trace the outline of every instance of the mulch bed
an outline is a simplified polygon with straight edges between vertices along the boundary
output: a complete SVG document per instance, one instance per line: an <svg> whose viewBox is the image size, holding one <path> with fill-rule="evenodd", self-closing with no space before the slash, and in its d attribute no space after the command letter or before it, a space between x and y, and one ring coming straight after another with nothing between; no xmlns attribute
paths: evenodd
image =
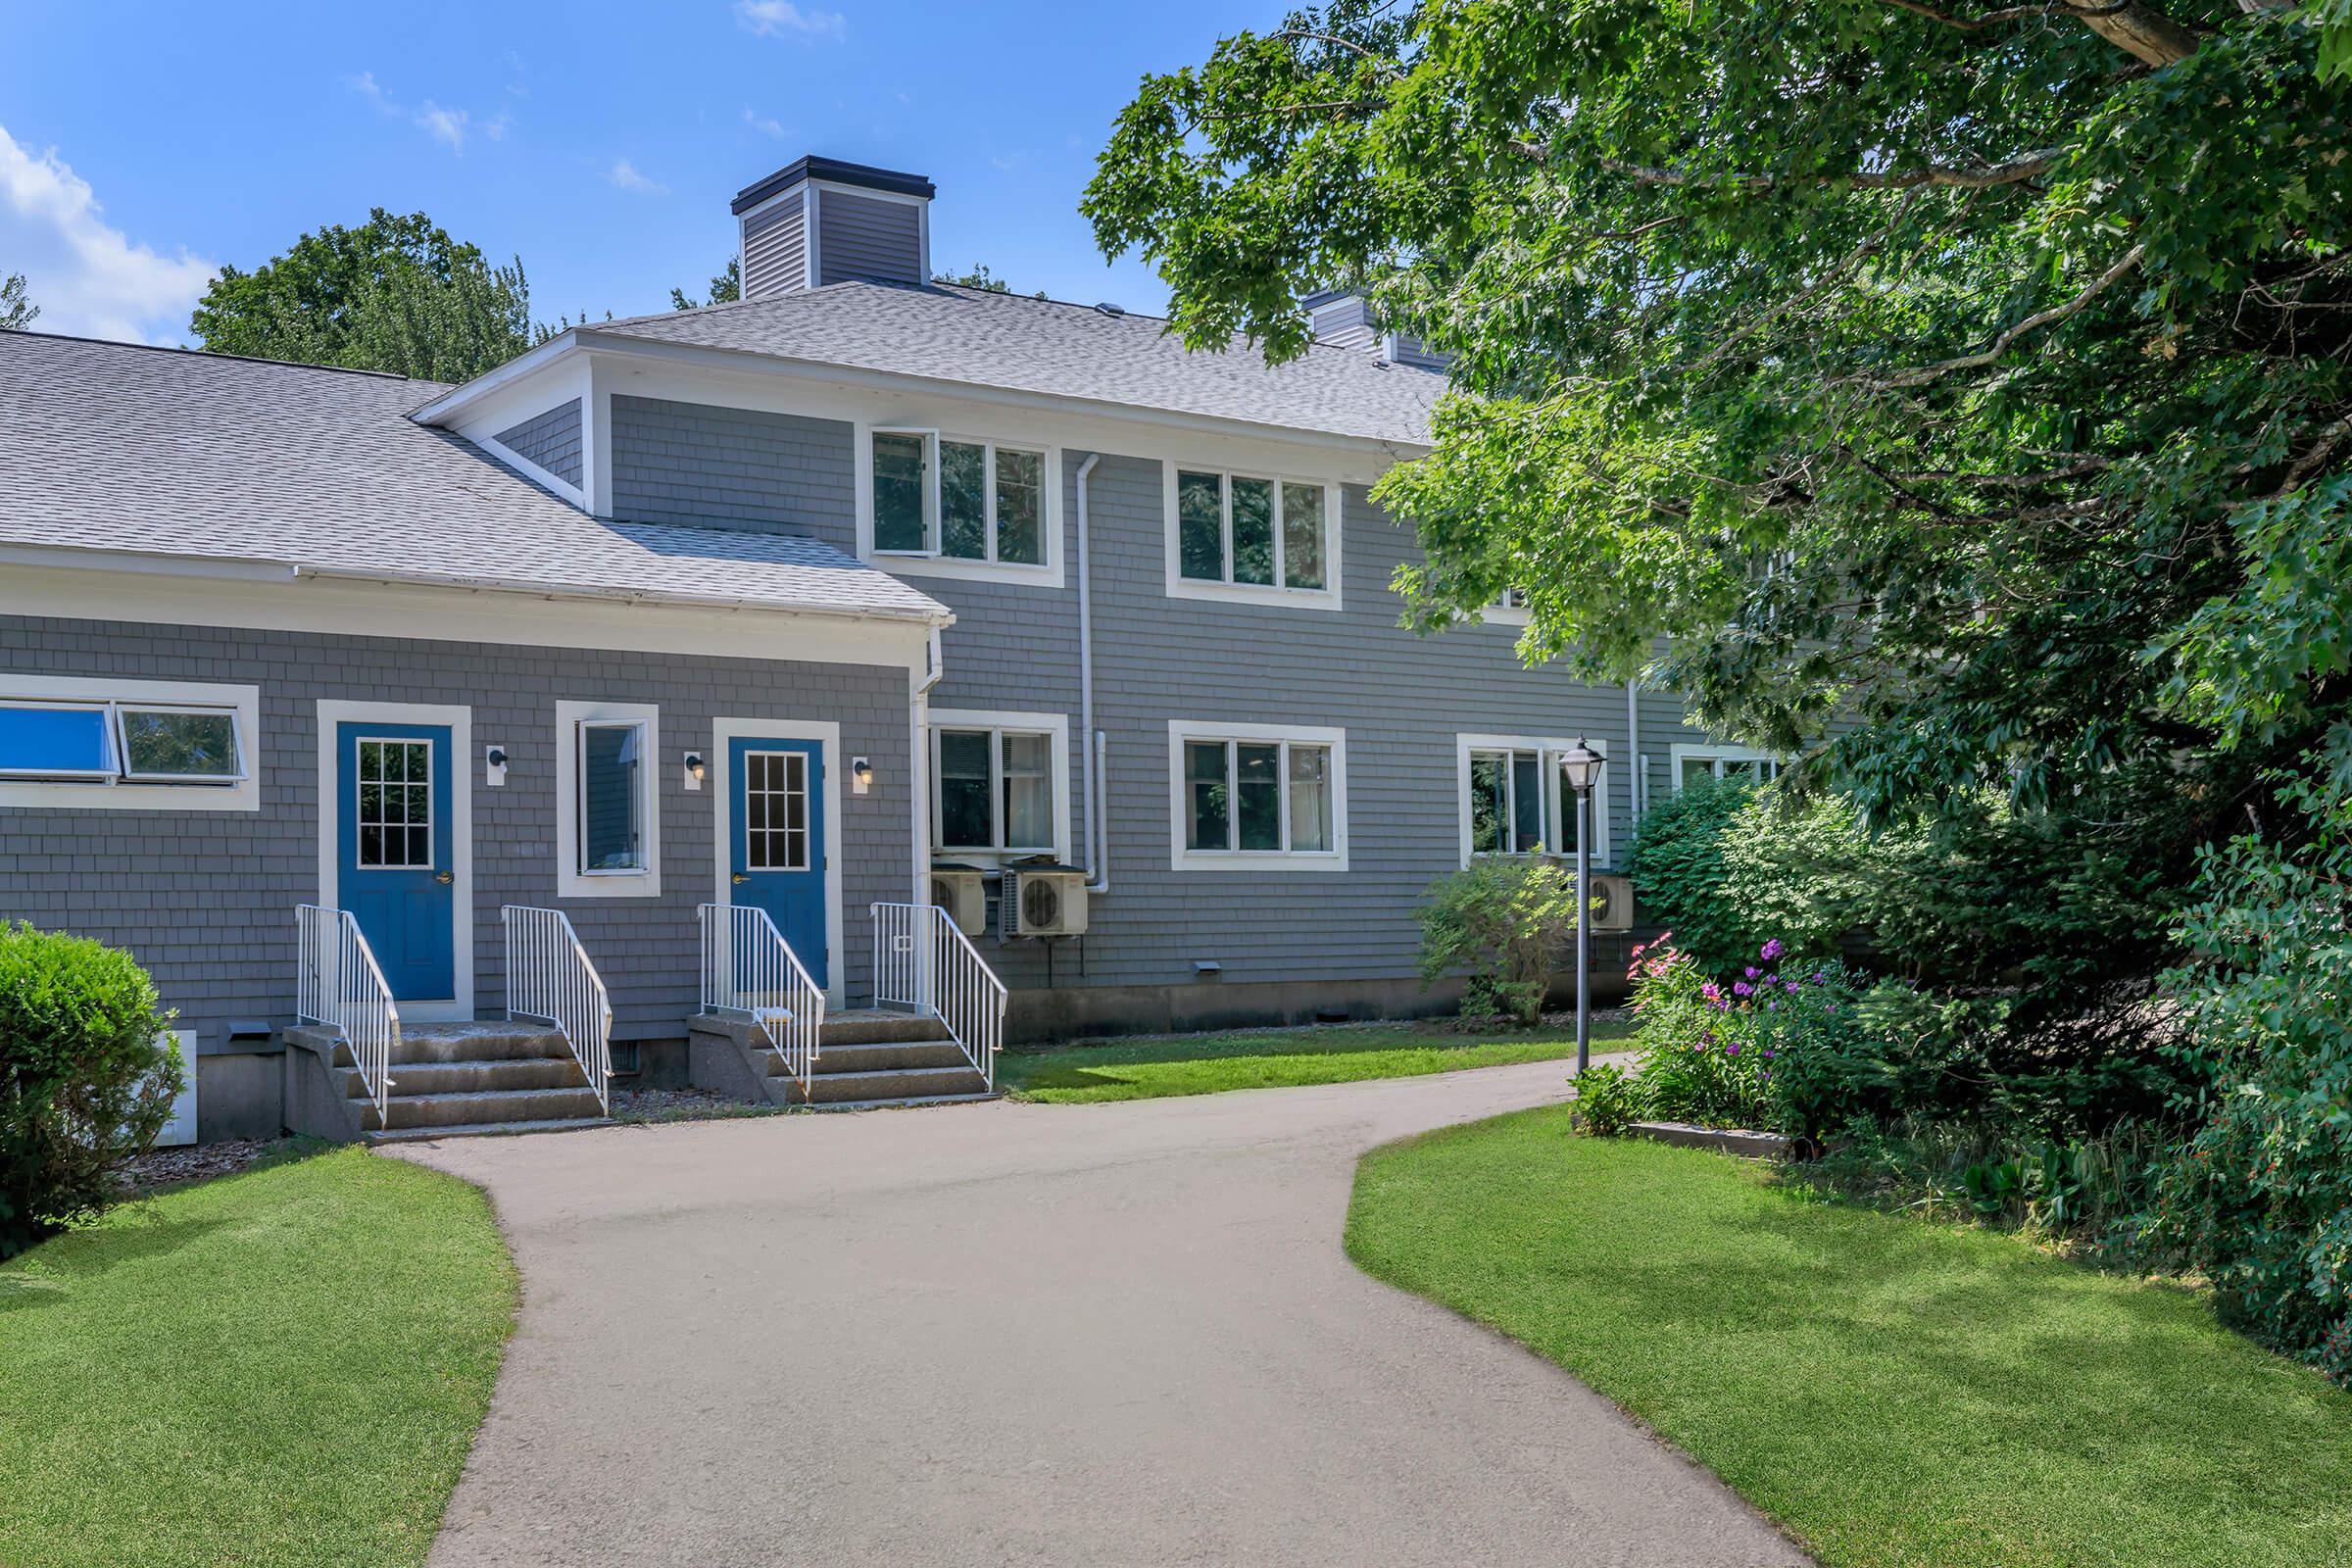
<svg viewBox="0 0 2352 1568"><path fill-rule="evenodd" d="M287 1148L291 1140L231 1140L203 1145L156 1149L130 1161L123 1171L125 1185L142 1191L216 1178L236 1173Z"/></svg>

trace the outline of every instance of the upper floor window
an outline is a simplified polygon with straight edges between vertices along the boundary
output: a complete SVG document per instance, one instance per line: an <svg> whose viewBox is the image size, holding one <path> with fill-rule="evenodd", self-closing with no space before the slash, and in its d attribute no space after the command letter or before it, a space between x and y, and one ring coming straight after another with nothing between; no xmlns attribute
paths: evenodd
<svg viewBox="0 0 2352 1568"><path fill-rule="evenodd" d="M1169 591L1181 596L1223 597L1337 608L1337 491L1323 481L1171 466L1169 472Z"/></svg>
<svg viewBox="0 0 2352 1568"><path fill-rule="evenodd" d="M1173 860L1176 868L1236 869L1272 862L1293 869L1347 869L1345 738L1341 730L1254 726L1192 726L1177 720L1170 725Z"/></svg>
<svg viewBox="0 0 2352 1568"><path fill-rule="evenodd" d="M881 430L871 433L871 538L876 552L936 557L943 560L1042 567L1048 564L1050 504L1047 455L1043 450L941 436L937 430Z"/></svg>
<svg viewBox="0 0 2352 1568"><path fill-rule="evenodd" d="M0 804L211 809L256 809L259 804L250 759L258 724L258 687L172 686L157 682L0 675Z"/></svg>
<svg viewBox="0 0 2352 1568"><path fill-rule="evenodd" d="M1022 856L1045 854L1067 859L1068 837L1061 803L1068 797L1067 718L1064 714L934 710L931 716L933 797L931 818L933 850L948 854Z"/></svg>

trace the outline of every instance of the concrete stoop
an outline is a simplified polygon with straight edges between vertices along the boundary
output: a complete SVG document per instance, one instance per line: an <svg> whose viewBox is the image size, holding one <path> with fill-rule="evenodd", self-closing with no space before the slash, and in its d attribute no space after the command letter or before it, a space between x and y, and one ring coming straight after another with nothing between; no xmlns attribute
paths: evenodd
<svg viewBox="0 0 2352 1568"><path fill-rule="evenodd" d="M380 1114L356 1067L349 1048L331 1029L310 1025L288 1030L288 1121L297 1131L343 1140L388 1141L595 1125L607 1119L594 1090L560 1031L524 1022L403 1023L390 1067L390 1092Z"/></svg>
<svg viewBox="0 0 2352 1568"><path fill-rule="evenodd" d="M855 1009L829 1016L820 1030L817 1060L806 1096L758 1021L746 1016L704 1013L689 1019L689 1072L694 1085L757 1102L820 1109L860 1109L986 1100L998 1097L938 1019L880 1009Z"/></svg>

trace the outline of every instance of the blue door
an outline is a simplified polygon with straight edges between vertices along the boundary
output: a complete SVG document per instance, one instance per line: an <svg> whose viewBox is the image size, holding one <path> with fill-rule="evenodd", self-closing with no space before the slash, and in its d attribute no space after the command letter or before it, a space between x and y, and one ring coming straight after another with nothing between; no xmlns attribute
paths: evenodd
<svg viewBox="0 0 2352 1568"><path fill-rule="evenodd" d="M815 741L734 738L729 751L732 793L731 903L763 908L818 987L828 987L826 870L822 814L824 765L821 744Z"/></svg>
<svg viewBox="0 0 2352 1568"><path fill-rule="evenodd" d="M455 876L452 812L452 732L450 726L345 721L337 726L339 903L353 913L396 1000L445 1000L455 998L454 951Z"/></svg>

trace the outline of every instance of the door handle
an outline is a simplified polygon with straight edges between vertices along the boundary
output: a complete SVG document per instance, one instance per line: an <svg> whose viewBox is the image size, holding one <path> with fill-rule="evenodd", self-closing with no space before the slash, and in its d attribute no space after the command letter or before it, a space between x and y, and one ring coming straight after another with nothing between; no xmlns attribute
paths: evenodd
<svg viewBox="0 0 2352 1568"><path fill-rule="evenodd" d="M744 872L734 872L731 877L732 884L739 885L747 883L751 878Z"/></svg>
<svg viewBox="0 0 2352 1568"><path fill-rule="evenodd" d="M447 885L454 883L454 872L445 870L435 874L434 879L438 884Z"/></svg>

